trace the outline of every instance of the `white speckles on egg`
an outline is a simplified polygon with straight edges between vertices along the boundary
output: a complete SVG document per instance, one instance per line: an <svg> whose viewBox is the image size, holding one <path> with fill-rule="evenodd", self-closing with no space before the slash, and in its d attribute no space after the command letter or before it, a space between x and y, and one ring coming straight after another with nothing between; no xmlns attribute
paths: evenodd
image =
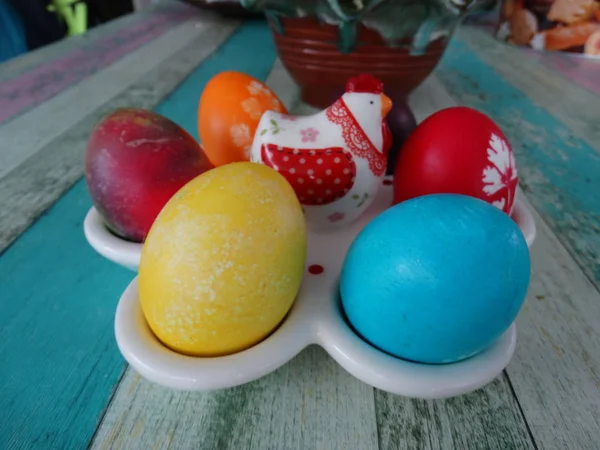
<svg viewBox="0 0 600 450"><path fill-rule="evenodd" d="M211 303L215 301L217 297L214 285L215 279L214 274L205 274L203 278L199 280L192 286L187 286L191 296L196 299L198 303Z"/></svg>
<svg viewBox="0 0 600 450"><path fill-rule="evenodd" d="M240 286L247 286L246 277L240 276L239 272L234 275L234 279L236 283Z"/></svg>
<svg viewBox="0 0 600 450"><path fill-rule="evenodd" d="M261 204L266 204L273 203L274 200L272 198L268 197L266 198L262 198L257 201Z"/></svg>

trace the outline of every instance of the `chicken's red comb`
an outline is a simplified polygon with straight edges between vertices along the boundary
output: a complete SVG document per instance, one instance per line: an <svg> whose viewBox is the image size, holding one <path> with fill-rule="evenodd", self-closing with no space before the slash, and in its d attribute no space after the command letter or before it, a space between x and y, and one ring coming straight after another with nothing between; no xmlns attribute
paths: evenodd
<svg viewBox="0 0 600 450"><path fill-rule="evenodd" d="M369 74L362 74L348 80L346 87L346 92L366 93L379 94L383 93L383 83L379 80Z"/></svg>

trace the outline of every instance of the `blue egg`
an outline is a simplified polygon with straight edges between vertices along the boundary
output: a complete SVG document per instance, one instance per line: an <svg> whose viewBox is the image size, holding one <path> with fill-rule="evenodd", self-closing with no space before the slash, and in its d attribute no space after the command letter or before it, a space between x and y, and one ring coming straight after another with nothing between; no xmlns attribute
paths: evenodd
<svg viewBox="0 0 600 450"><path fill-rule="evenodd" d="M352 244L345 259L340 282L342 304L348 320L359 334L374 346L397 357L421 363L451 363L473 356L490 346L514 321L525 299L530 279L530 257L525 238L516 224L509 216L487 202L463 195L440 194L420 197L398 204L380 214L363 229Z"/></svg>

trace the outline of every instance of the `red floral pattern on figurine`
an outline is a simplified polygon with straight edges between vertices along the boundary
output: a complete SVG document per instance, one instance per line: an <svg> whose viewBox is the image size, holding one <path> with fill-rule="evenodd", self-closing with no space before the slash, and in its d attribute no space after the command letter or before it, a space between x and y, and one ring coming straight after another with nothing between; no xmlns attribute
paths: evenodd
<svg viewBox="0 0 600 450"><path fill-rule="evenodd" d="M301 141L304 143L310 142L314 143L317 141L317 137L319 133L319 131L311 127L311 128L304 129L300 130L301 137Z"/></svg>

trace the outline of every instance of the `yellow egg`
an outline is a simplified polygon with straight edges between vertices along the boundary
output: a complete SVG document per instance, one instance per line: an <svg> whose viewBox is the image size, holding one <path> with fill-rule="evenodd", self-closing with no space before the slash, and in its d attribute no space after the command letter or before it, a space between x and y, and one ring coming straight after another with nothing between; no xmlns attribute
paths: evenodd
<svg viewBox="0 0 600 450"><path fill-rule="evenodd" d="M301 284L306 261L306 227L301 207L291 186L279 173L263 165L247 162L223 165L204 173L186 184L164 207L153 224L143 247L138 275L140 300L144 315L151 329L162 343L180 353L197 356L216 356L234 353L255 345L275 329L290 309Z"/></svg>

